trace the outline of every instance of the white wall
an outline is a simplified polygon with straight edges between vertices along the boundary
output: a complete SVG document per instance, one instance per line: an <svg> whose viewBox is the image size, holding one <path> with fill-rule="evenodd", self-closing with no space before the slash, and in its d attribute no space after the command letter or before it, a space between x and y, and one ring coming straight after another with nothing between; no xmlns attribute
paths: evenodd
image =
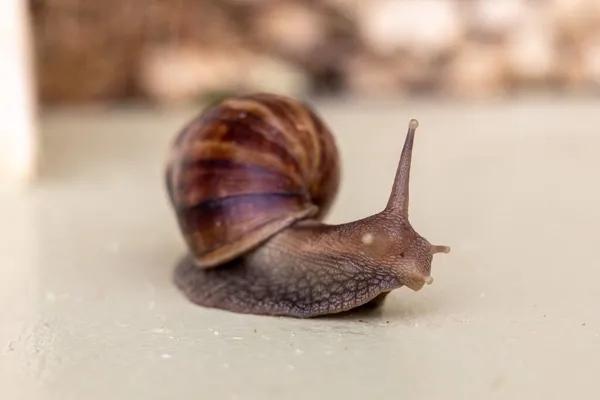
<svg viewBox="0 0 600 400"><path fill-rule="evenodd" d="M0 189L22 186L35 177L36 143L35 105L33 92L34 88L32 80L30 32L25 0L0 0Z"/></svg>

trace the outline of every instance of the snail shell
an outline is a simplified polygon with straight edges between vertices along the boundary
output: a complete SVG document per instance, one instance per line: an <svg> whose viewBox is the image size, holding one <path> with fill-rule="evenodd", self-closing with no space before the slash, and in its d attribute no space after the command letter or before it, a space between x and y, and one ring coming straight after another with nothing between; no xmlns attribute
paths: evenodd
<svg viewBox="0 0 600 400"><path fill-rule="evenodd" d="M238 257L297 221L308 218L320 219L326 215L336 197L340 178L340 166L338 150L331 132L314 111L301 102L285 96L259 93L227 99L208 108L179 133L173 144L166 172L167 190L181 231L197 266L203 268L212 268Z"/></svg>

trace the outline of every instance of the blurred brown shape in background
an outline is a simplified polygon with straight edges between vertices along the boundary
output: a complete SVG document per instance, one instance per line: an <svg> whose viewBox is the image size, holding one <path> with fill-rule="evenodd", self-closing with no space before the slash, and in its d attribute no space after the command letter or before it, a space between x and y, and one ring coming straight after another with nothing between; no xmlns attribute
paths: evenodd
<svg viewBox="0 0 600 400"><path fill-rule="evenodd" d="M531 90L559 90L571 93L587 93L595 91L600 83L600 2L595 0L367 0L29 0L34 29L39 95L43 104L134 101L150 101L158 103L187 103L215 94L235 91L270 90L299 96L316 95L388 96L421 94L484 98Z"/></svg>

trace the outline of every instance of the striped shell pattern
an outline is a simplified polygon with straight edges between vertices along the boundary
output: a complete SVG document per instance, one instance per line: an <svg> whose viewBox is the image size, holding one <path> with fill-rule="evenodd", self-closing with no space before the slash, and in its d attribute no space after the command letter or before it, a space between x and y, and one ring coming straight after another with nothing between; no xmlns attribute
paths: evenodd
<svg viewBox="0 0 600 400"><path fill-rule="evenodd" d="M327 213L336 195L340 177L338 150L331 132L314 111L305 104L285 96L269 94L255 94L229 98L210 106L182 130L175 139L166 168L166 182L169 198L176 214L178 223L190 251L199 267L208 268L218 266L244 253L298 220L310 217L321 218Z"/></svg>

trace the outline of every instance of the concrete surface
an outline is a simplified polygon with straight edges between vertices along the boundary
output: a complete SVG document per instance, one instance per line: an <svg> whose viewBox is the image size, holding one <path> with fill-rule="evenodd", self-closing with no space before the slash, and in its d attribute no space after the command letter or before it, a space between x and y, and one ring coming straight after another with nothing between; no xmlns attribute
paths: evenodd
<svg viewBox="0 0 600 400"><path fill-rule="evenodd" d="M3 193L0 202L0 398L7 399L408 399L531 399L597 398L600 361L600 272L597 251L600 222L600 102L581 100L559 101L527 99L510 103L450 104L424 102L320 104L319 109L336 133L343 159L344 183L329 221L342 222L374 213L385 205L409 117L421 120L413 161L411 216L415 228L434 243L451 245L452 253L436 257L433 268L434 284L417 293L403 289L391 294L383 308L371 313L310 320L248 316L198 308L185 301L169 282L172 265L184 248L167 204L162 182L162 165L169 139L191 115L191 111L101 111L55 112L43 116L44 181L26 193Z"/></svg>

